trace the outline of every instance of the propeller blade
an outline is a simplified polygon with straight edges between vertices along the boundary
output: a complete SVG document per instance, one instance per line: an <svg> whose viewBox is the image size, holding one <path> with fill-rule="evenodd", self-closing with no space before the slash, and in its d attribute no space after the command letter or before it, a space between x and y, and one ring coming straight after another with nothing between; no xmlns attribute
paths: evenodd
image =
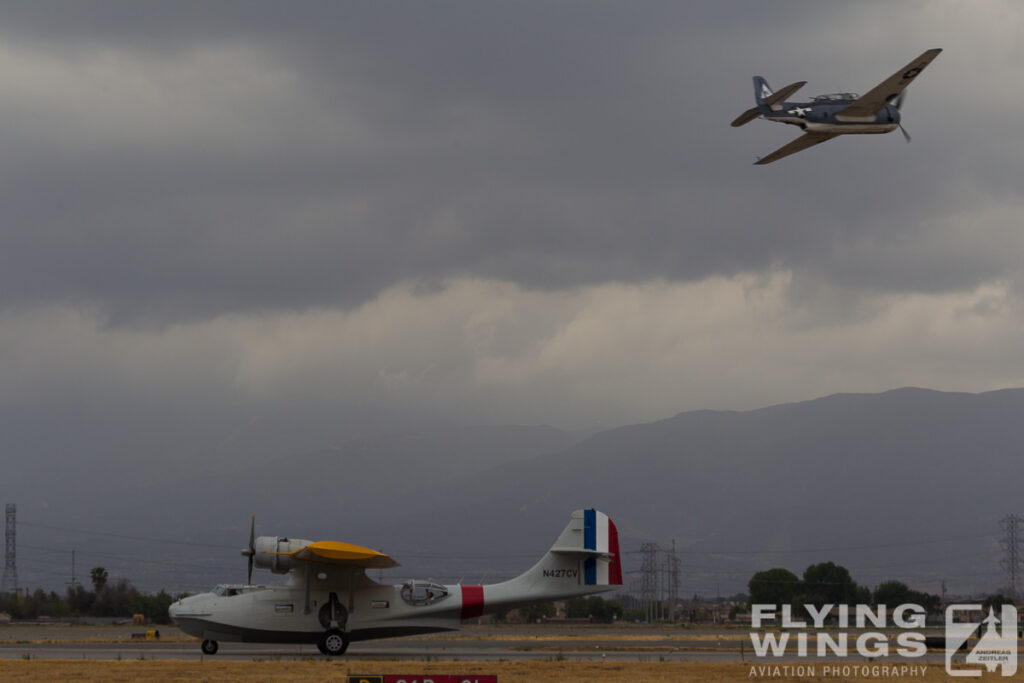
<svg viewBox="0 0 1024 683"><path fill-rule="evenodd" d="M902 125L903 124L899 124L899 128L901 131L907 143L910 143L911 139L911 137L909 134Z"/></svg>
<svg viewBox="0 0 1024 683"><path fill-rule="evenodd" d="M901 109L905 100L906 95L907 91L905 88L904 90L900 92L895 101L894 105L897 110Z"/></svg>
<svg viewBox="0 0 1024 683"><path fill-rule="evenodd" d="M242 555L247 556L248 560L248 564L247 585L251 585L251 581L254 562L255 548L254 549L255 531L255 513L252 513L249 544L248 547L242 551Z"/></svg>

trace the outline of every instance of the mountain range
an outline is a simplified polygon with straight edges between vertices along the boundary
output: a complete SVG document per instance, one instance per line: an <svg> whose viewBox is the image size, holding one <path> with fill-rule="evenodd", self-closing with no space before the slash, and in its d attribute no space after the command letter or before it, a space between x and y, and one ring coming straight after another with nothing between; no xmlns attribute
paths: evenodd
<svg viewBox="0 0 1024 683"><path fill-rule="evenodd" d="M77 548L82 563L104 562L142 586L193 589L205 582L241 580L245 563L236 555L247 539L250 511L256 512L257 533L343 540L385 550L404 564L386 576L476 581L508 576L523 570L551 544L575 508L597 507L611 516L619 528L627 588L638 579L642 544L658 544L660 564L674 548L680 563L680 594L724 595L742 591L753 571L782 565L800 574L808 564L831 560L848 567L857 582L870 586L895 578L922 590L962 595L1003 586L1000 519L1020 509L1019 492L1024 476L1024 388L973 394L906 388L877 394L843 394L749 411L691 411L663 420L589 434L573 434L550 427L422 427L363 437L335 446L246 464L212 464L139 484L109 485L103 496L84 491L43 507L27 500L26 536L33 548L62 552ZM18 555L43 563L47 555L28 549Z"/></svg>

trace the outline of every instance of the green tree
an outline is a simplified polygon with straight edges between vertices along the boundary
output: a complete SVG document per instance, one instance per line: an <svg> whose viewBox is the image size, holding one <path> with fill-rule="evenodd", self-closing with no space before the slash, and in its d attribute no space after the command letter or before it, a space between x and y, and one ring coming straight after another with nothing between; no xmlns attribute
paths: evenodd
<svg viewBox="0 0 1024 683"><path fill-rule="evenodd" d="M915 604L924 608L926 612L935 612L939 610L941 600L939 596L911 589L901 582L892 580L884 582L878 586L874 592L874 602L878 605L883 604L891 608L903 604Z"/></svg>
<svg viewBox="0 0 1024 683"><path fill-rule="evenodd" d="M94 592L98 595L103 592L108 580L108 574L106 569L102 567L94 567L90 572L90 577L94 588Z"/></svg>
<svg viewBox="0 0 1024 683"><path fill-rule="evenodd" d="M801 588L801 580L792 572L783 568L775 568L755 573L748 583L749 593L748 604L773 604L777 605L790 604Z"/></svg>
<svg viewBox="0 0 1024 683"><path fill-rule="evenodd" d="M982 608L986 611L990 608L997 610L1001 609L1002 605L1014 605L1015 603L1013 599L1001 593L997 593L989 596L982 602Z"/></svg>
<svg viewBox="0 0 1024 683"><path fill-rule="evenodd" d="M592 596L588 598L575 598L567 601L567 617L572 618L591 618L600 623L609 623L622 618L624 610L620 603L613 601L607 601L599 596Z"/></svg>
<svg viewBox="0 0 1024 683"><path fill-rule="evenodd" d="M549 602L536 603L520 609L520 612L525 621L529 623L536 623L544 618L550 618L555 616L556 610L554 602L548 601Z"/></svg>
<svg viewBox="0 0 1024 683"><path fill-rule="evenodd" d="M913 591L906 585L899 581L893 580L881 583L874 591L874 600L875 604L882 604L892 607L906 603L913 602L912 597Z"/></svg>
<svg viewBox="0 0 1024 683"><path fill-rule="evenodd" d="M849 604L868 603L871 599L870 590L855 583L846 568L831 562L810 565L805 571L803 578L803 589L797 597L798 604L813 604L817 607L827 604Z"/></svg>

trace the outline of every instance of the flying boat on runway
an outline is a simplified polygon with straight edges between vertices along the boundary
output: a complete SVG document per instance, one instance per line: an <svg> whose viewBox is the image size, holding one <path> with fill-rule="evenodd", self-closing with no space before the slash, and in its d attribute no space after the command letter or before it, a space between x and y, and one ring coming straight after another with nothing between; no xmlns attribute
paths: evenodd
<svg viewBox="0 0 1024 683"><path fill-rule="evenodd" d="M530 569L509 581L484 585L446 585L415 579L395 586L378 583L366 576L366 570L396 567L398 563L382 552L347 543L264 536L255 537L255 518L251 524L249 546L241 552L248 558L248 582L243 585L218 585L213 591L181 599L170 606L169 615L184 632L202 639L201 650L207 654L217 653L219 641L279 643L315 643L325 655L343 655L351 641L457 630L463 620L538 602L576 597L613 590L622 584L617 528L608 516L594 509L574 511L569 523L547 553ZM289 576L284 585L251 585L253 566Z"/></svg>
<svg viewBox="0 0 1024 683"><path fill-rule="evenodd" d="M806 102L786 101L807 82L792 83L774 92L762 76L753 76L756 105L736 118L731 125L737 127L759 118L798 126L804 131L803 135L757 161L757 165L767 164L844 134L875 134L888 133L899 127L908 143L911 138L901 124L901 110L905 97L905 89L942 50L931 48L864 95L845 92L817 96Z"/></svg>

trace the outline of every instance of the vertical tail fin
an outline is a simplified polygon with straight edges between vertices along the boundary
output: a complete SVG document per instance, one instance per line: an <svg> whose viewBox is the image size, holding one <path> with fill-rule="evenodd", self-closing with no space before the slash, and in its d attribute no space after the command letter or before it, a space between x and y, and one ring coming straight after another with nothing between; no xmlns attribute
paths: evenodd
<svg viewBox="0 0 1024 683"><path fill-rule="evenodd" d="M769 99L773 94L773 91L765 79L760 76L754 76L753 78L755 97L756 102L759 108L765 106L765 100Z"/></svg>
<svg viewBox="0 0 1024 683"><path fill-rule="evenodd" d="M622 584L622 572L617 530L613 521L602 512L592 509L574 511L569 523L547 553L531 568L519 576L502 583L483 586L482 600L488 612L536 602L569 598L613 590Z"/></svg>
<svg viewBox="0 0 1024 683"><path fill-rule="evenodd" d="M753 78L756 106L744 112L730 123L734 127L739 127L759 117L771 113L771 108L765 102L766 99L771 98L773 92L765 79L760 76L754 76Z"/></svg>
<svg viewBox="0 0 1024 683"><path fill-rule="evenodd" d="M611 519L606 515L593 509L583 510L584 524L584 549L602 554L591 556L584 560L584 584L590 586L621 585L622 581L617 529Z"/></svg>

